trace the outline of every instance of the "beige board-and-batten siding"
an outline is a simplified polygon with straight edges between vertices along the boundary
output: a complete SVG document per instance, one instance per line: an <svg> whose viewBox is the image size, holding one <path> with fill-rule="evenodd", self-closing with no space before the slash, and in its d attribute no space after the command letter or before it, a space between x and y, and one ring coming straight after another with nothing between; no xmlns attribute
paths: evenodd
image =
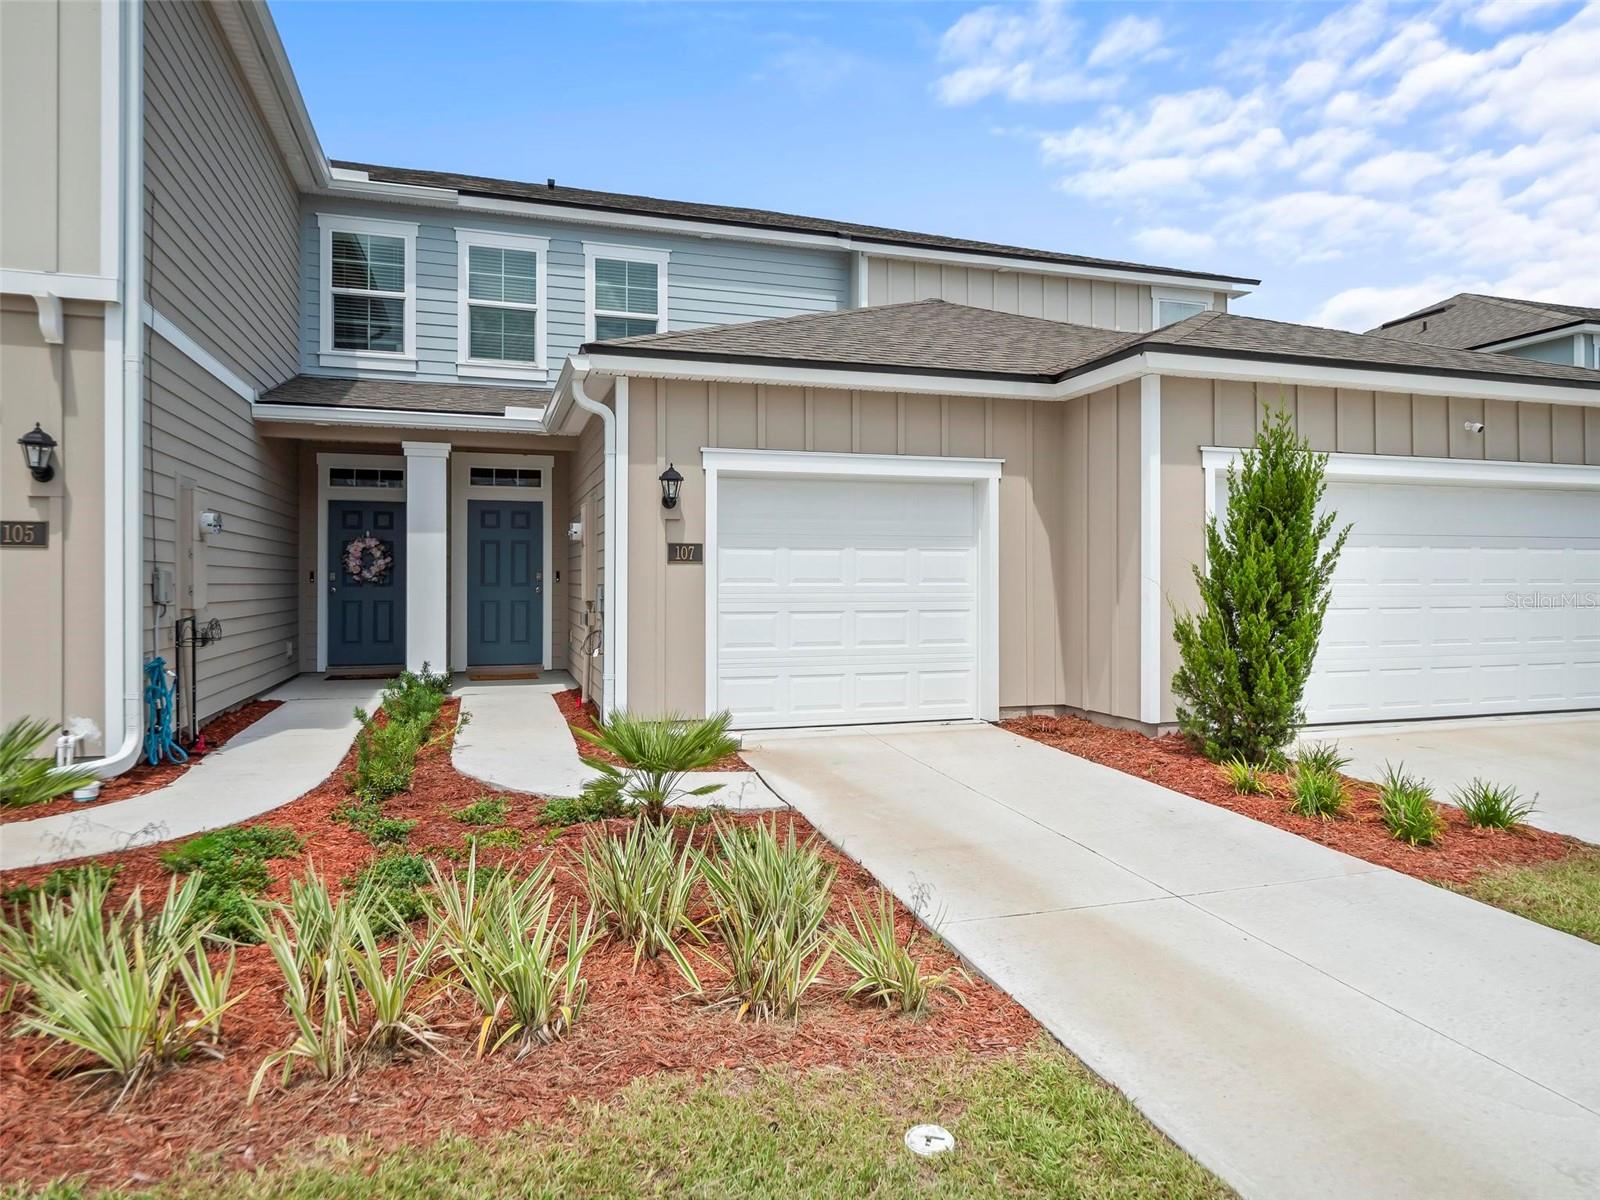
<svg viewBox="0 0 1600 1200"><path fill-rule="evenodd" d="M1127 332L1146 331L1152 327L1152 289L1147 285L1074 277L1061 274L1018 270L999 271L992 269L869 257L867 267L867 305L877 305L934 299L980 308ZM1206 293L1213 310L1226 311L1228 298L1223 293ZM1183 279L1174 277L1173 288L1184 289Z"/></svg>
<svg viewBox="0 0 1600 1200"><path fill-rule="evenodd" d="M630 708L643 713L703 712L706 694L705 567L666 564L664 543L705 541L703 447L1001 458L999 684L1002 711L1069 707L1128 718L1139 715L1139 385L1135 382L1066 403L635 379L629 385L628 691ZM677 516L669 519L662 508L657 477L670 461L685 476Z"/></svg>
<svg viewBox="0 0 1600 1200"><path fill-rule="evenodd" d="M1600 465L1600 408L1344 389L1166 377L1162 378L1161 445L1162 720L1177 719L1170 681L1179 663L1172 634L1174 610L1191 611L1199 602L1190 566L1203 557L1205 505L1202 446L1241 447L1252 444L1262 415L1281 406L1292 415L1297 431L1319 451L1395 456ZM1481 435L1466 430L1469 420L1485 423Z"/></svg>
<svg viewBox="0 0 1600 1200"><path fill-rule="evenodd" d="M567 457L571 467L567 480L556 479L556 488L566 490L568 522L581 522L581 537L566 543L567 596L566 639L568 669L581 688L584 699L599 702L604 664L601 617L601 588L604 583L605 512L604 495L604 427L598 417L587 422L579 437L576 452ZM555 537L566 540L565 524L556 526Z"/></svg>

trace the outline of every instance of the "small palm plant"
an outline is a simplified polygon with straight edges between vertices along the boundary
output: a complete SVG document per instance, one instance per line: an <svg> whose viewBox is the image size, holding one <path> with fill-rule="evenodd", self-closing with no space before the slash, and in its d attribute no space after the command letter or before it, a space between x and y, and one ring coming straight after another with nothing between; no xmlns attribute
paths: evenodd
<svg viewBox="0 0 1600 1200"><path fill-rule="evenodd" d="M1519 826L1535 811L1535 801L1523 800L1517 790L1509 785L1497 784L1475 777L1466 785L1452 793L1451 800L1464 814L1471 825L1482 828L1509 829Z"/></svg>
<svg viewBox="0 0 1600 1200"><path fill-rule="evenodd" d="M849 908L852 928L838 927L833 932L834 949L857 978L846 986L846 994L898 1008L909 1018L923 1017L934 993L948 992L964 1003L965 999L953 980L966 977L959 967L928 973L915 956L916 932L912 931L903 944L898 936L896 906L886 892L878 890L874 907L862 914L851 901Z"/></svg>
<svg viewBox="0 0 1600 1200"><path fill-rule="evenodd" d="M684 790L683 779L689 772L705 769L738 750L738 741L729 735L730 714L725 711L703 720L670 714L658 720L649 720L616 710L594 731L574 727L580 737L628 764L624 769L597 759L585 759L601 776L584 789L591 798L618 798L632 804L651 822L662 823L668 806L684 798L708 795L722 788L720 783Z"/></svg>
<svg viewBox="0 0 1600 1200"><path fill-rule="evenodd" d="M38 757L38 753L57 726L47 721L20 717L0 732L0 807L22 807L44 802L64 793L93 783L97 778L95 771L82 767L58 767L48 758Z"/></svg>

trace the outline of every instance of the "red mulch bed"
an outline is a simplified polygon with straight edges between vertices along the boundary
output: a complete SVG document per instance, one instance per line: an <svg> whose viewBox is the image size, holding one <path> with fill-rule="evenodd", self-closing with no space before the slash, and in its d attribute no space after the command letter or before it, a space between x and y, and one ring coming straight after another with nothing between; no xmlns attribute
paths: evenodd
<svg viewBox="0 0 1600 1200"><path fill-rule="evenodd" d="M569 728L576 727L591 731L596 729L597 713L592 703L584 703L581 690L575 688L556 693L554 698ZM580 755L616 766L626 766L622 759L588 742L574 733L573 738ZM750 771L751 767L735 752L703 770L713 772Z"/></svg>
<svg viewBox="0 0 1600 1200"><path fill-rule="evenodd" d="M166 762L153 766L141 758L137 764L121 775L103 784L97 797L93 801L77 802L68 794L42 804L21 808L0 809L0 824L32 819L70 811L82 811L112 801L130 798L170 784L197 763L199 759L191 757L188 761L176 764ZM201 727L201 732L212 751L240 732L280 706L282 701L257 699L223 713Z"/></svg>
<svg viewBox="0 0 1600 1200"><path fill-rule="evenodd" d="M281 1002L281 981L264 946L240 949L233 994L249 993L225 1021L225 1059L190 1062L167 1071L112 1112L108 1088L51 1072L61 1057L34 1038L11 1038L15 1015L0 1017L0 1074L27 1103L0 1103L1 1182L40 1182L67 1174L101 1187L159 1180L195 1155L217 1155L222 1165L249 1168L322 1136L375 1136L391 1147L427 1143L447 1132L483 1138L529 1122L558 1123L573 1119L574 1105L605 1100L637 1077L667 1070L698 1078L714 1068L858 1066L938 1056L959 1049L983 1055L1001 1055L1035 1041L1041 1029L1018 1004L980 980L963 985L964 1006L944 997L920 1024L846 1001L830 990L813 993L798 1024L736 1022L730 1011L687 999L676 971L647 963L634 973L631 946L603 944L585 962L591 991L581 1019L566 1040L516 1059L507 1053L480 1061L471 1056L478 1023L457 997L441 996L430 1012L449 1040L444 1056L421 1055L367 1068L350 1081L332 1086L302 1075L285 1090L268 1083L252 1108L243 1101L263 1055L289 1042L292 1028ZM282 896L309 859L330 882L353 874L376 854L365 838L330 817L349 797L342 782L354 754L321 786L254 823L293 827L308 843L302 859L271 862L273 895ZM412 848L458 847L467 828L448 814L490 791L452 769L446 736L421 753L411 791L386 802L385 815L418 818ZM481 859L525 866L552 855L567 868L558 875L559 904L577 901L575 849L587 827L555 831L538 825L536 798L505 793L512 806L508 822L529 836L523 851L480 850ZM146 896L165 891L168 878L153 847L109 858L122 864L113 899L143 883ZM825 843L824 852L840 869L833 893L836 916L852 898L859 906L876 881ZM0 874L0 889L38 881L50 867ZM929 940L922 953L934 965L954 964L948 953ZM453 730L460 704L448 701L437 730ZM802 818L781 814L803 837L812 831Z"/></svg>
<svg viewBox="0 0 1600 1200"><path fill-rule="evenodd" d="M1489 868L1510 865L1524 865L1559 859L1586 847L1576 839L1528 827L1507 831L1474 828L1454 805L1439 804L1447 831L1436 845L1414 847L1392 837L1385 826L1376 800L1377 788L1369 782L1346 778L1351 802L1342 817L1326 820L1301 816L1287 806L1291 787L1286 776L1268 773L1265 777L1272 789L1271 795L1242 796L1235 793L1218 768L1176 734L1150 738L1136 731L1109 728L1080 717L1031 716L1004 720L1001 726L1015 733L1289 831L1361 859L1435 883L1462 884Z"/></svg>

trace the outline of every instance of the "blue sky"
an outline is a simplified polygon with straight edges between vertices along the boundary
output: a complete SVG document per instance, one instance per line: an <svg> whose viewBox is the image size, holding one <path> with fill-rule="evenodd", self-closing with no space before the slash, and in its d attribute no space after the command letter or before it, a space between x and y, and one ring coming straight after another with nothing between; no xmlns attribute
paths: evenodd
<svg viewBox="0 0 1600 1200"><path fill-rule="evenodd" d="M1095 255L1262 277L1265 284L1236 311L1360 329L1462 289L1600 305L1600 0L1449 0L1436 4L1138 4L338 3L274 0L272 9L326 152L335 157L778 209Z"/></svg>

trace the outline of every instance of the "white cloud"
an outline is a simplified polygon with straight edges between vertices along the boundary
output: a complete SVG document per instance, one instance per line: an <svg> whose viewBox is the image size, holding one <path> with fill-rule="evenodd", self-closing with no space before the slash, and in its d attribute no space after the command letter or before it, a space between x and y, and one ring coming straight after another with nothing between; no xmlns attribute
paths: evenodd
<svg viewBox="0 0 1600 1200"><path fill-rule="evenodd" d="M1479 27L1496 32L1525 22L1541 15L1544 11L1562 6L1569 0L1486 0L1468 14L1468 20Z"/></svg>
<svg viewBox="0 0 1600 1200"><path fill-rule="evenodd" d="M1421 182L1446 171L1446 162L1433 152L1414 150L1393 150L1369 159L1350 170L1345 177L1346 185L1356 191L1366 193L1408 191Z"/></svg>
<svg viewBox="0 0 1600 1200"><path fill-rule="evenodd" d="M1160 48L1162 39L1162 25L1158 19L1128 16L1109 25L1087 58L1087 65L1092 68L1108 64L1119 65L1146 59Z"/></svg>
<svg viewBox="0 0 1600 1200"><path fill-rule="evenodd" d="M1197 233L1174 227L1167 226L1143 229L1134 234L1134 241L1146 252L1152 255L1179 259L1192 258L1212 252L1216 246L1216 238L1208 233Z"/></svg>
<svg viewBox="0 0 1600 1200"><path fill-rule="evenodd" d="M1360 287L1348 289L1331 297L1309 317L1309 323L1321 326L1366 331L1386 321L1393 320L1463 291L1488 291L1493 286L1485 281L1443 276L1433 276L1419 282L1389 287Z"/></svg>

